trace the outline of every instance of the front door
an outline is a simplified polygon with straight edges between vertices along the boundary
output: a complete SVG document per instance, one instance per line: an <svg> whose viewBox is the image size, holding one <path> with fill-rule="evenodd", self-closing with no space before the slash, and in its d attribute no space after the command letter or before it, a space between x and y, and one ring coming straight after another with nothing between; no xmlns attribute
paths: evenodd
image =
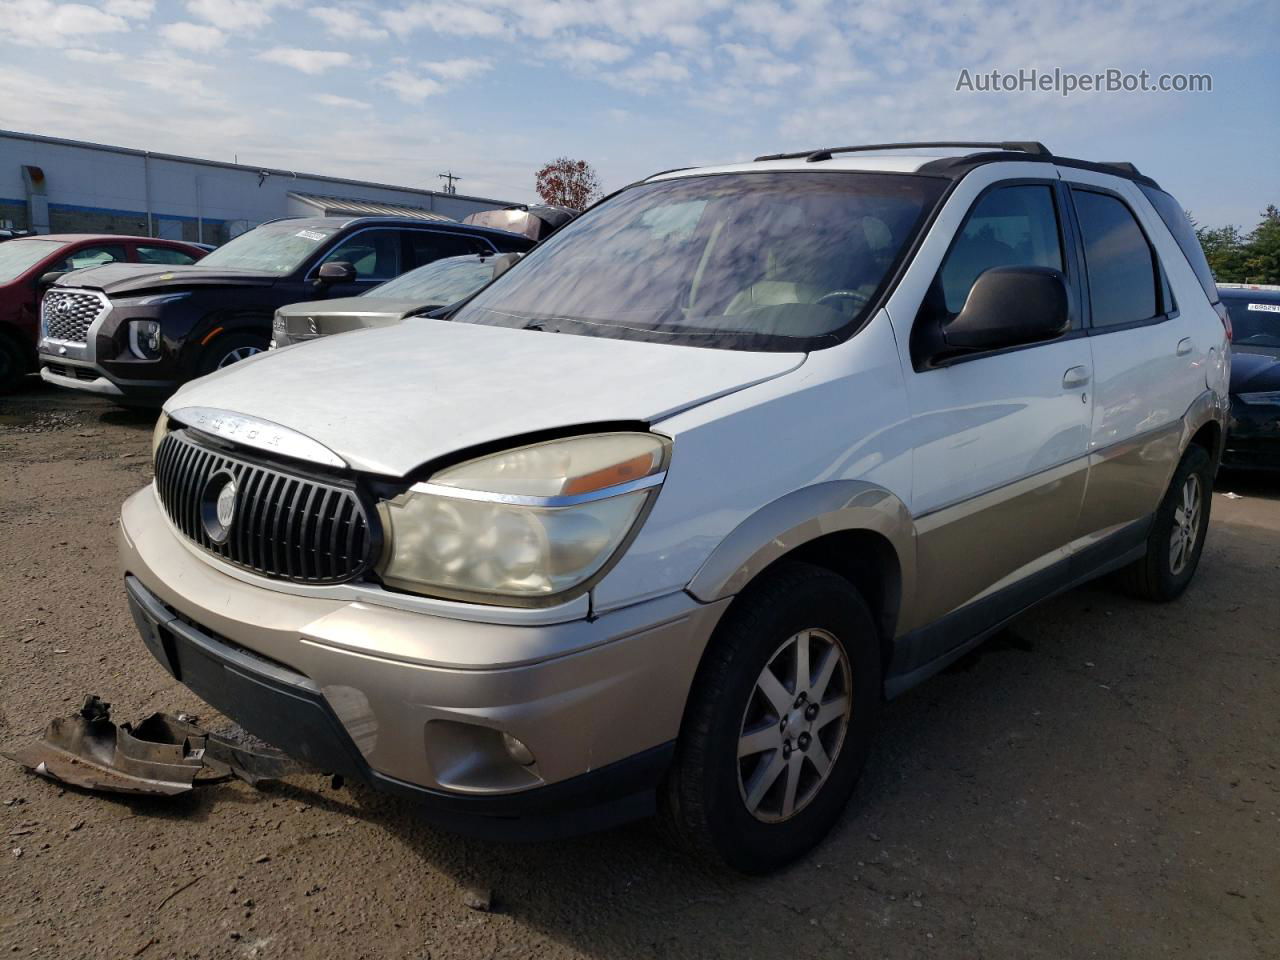
<svg viewBox="0 0 1280 960"><path fill-rule="evenodd" d="M976 278L991 267L1031 265L1052 267L1064 273L1071 296L1071 329L1055 341L967 356L940 367L906 371L914 445L912 511L917 527L917 607L912 618L916 626L926 626L1039 574L1050 575L1055 562L1067 559L1085 489L1090 424L1092 361L1088 342L1080 328L1076 259L1062 208L1062 191L1054 180L996 183L976 198L934 278L916 323L944 321L960 311ZM964 628L940 632L928 648L914 651L917 665L946 652L947 645L967 639Z"/></svg>

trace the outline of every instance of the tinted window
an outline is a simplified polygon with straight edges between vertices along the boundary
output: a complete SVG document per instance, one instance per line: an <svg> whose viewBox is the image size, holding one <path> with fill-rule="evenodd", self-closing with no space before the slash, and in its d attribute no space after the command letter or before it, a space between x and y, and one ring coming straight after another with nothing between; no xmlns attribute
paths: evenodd
<svg viewBox="0 0 1280 960"><path fill-rule="evenodd" d="M1063 261L1059 229L1052 189L1044 185L1019 185L995 189L984 195L976 204L942 265L939 275L946 311L952 315L960 312L974 283L980 274L993 267L1008 266L1043 266L1063 270Z"/></svg>
<svg viewBox="0 0 1280 960"><path fill-rule="evenodd" d="M97 266L113 262L125 262L127 258L124 246L116 244L96 244L80 248L73 252L58 265L56 269L69 271Z"/></svg>
<svg viewBox="0 0 1280 960"><path fill-rule="evenodd" d="M194 257L177 249L169 248L138 245L136 249L138 259L141 263L175 265L188 265L196 262Z"/></svg>
<svg viewBox="0 0 1280 960"><path fill-rule="evenodd" d="M401 272L400 241L402 235L399 231L384 229L359 230L340 243L322 259L322 263L340 261L352 263L358 278L362 280L384 280L393 278Z"/></svg>
<svg viewBox="0 0 1280 960"><path fill-rule="evenodd" d="M365 296L419 301L423 306L452 304L470 295L492 279L496 257L463 256L441 259L406 273L369 291Z"/></svg>
<svg viewBox="0 0 1280 960"><path fill-rule="evenodd" d="M492 247L483 240L473 236L440 232L418 231L409 231L410 268L422 266L443 258L473 254L492 252Z"/></svg>
<svg viewBox="0 0 1280 960"><path fill-rule="evenodd" d="M203 268L239 269L284 276L294 271L325 242L339 230L339 225L286 220L259 226L240 235L214 251L196 264Z"/></svg>
<svg viewBox="0 0 1280 960"><path fill-rule="evenodd" d="M1149 319L1158 314L1157 266L1154 254L1135 218L1127 206L1116 197L1075 188L1073 195L1083 240L1094 326L1111 326Z"/></svg>
<svg viewBox="0 0 1280 960"><path fill-rule="evenodd" d="M0 244L0 283L10 282L42 260L56 253L58 249L65 246L65 242L36 239L15 239ZM48 270L61 269L51 265Z"/></svg>
<svg viewBox="0 0 1280 960"><path fill-rule="evenodd" d="M646 183L626 190L583 214L533 249L517 269L506 272L459 309L453 320L583 335L671 342L727 349L794 351L829 345L865 315L896 261L942 193L946 181L918 176L806 171L692 176Z"/></svg>
<svg viewBox="0 0 1280 960"><path fill-rule="evenodd" d="M1231 319L1233 330L1233 345L1280 347L1280 297L1267 301L1258 299L1229 296L1222 298Z"/></svg>
<svg viewBox="0 0 1280 960"><path fill-rule="evenodd" d="M1219 298L1213 275L1193 226L1185 212L1170 194L1142 184L1140 187L1164 222L1186 258L1210 301L1217 302Z"/></svg>

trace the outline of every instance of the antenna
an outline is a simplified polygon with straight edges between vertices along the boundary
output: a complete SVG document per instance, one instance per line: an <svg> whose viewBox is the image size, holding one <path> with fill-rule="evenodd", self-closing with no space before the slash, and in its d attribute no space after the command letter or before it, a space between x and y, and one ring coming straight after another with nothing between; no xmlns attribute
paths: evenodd
<svg viewBox="0 0 1280 960"><path fill-rule="evenodd" d="M439 178L447 181L446 185L444 189L444 193L452 195L457 194L457 189L454 182L461 180L461 177L453 174L451 170L438 175Z"/></svg>

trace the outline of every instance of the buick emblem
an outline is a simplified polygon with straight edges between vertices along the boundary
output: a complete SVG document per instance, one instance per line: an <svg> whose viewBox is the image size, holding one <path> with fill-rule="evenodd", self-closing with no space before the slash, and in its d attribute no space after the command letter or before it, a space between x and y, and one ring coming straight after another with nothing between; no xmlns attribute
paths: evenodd
<svg viewBox="0 0 1280 960"><path fill-rule="evenodd" d="M220 471L210 478L201 499L201 519L205 532L211 541L219 545L227 541L236 516L238 487L234 476L225 471Z"/></svg>

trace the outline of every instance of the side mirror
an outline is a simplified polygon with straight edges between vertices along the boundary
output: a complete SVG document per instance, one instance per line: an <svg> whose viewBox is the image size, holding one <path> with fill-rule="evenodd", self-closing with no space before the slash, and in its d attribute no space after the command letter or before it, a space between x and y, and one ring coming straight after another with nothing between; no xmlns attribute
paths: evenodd
<svg viewBox="0 0 1280 960"><path fill-rule="evenodd" d="M38 288L43 289L51 286L64 276L69 271L51 271L43 274L38 278L37 283Z"/></svg>
<svg viewBox="0 0 1280 960"><path fill-rule="evenodd" d="M320 266L317 275L318 280L324 283L347 283L354 282L357 278L356 270L350 262L342 261L329 261Z"/></svg>
<svg viewBox="0 0 1280 960"><path fill-rule="evenodd" d="M1007 266L988 269L977 278L960 313L940 328L946 351L974 351L998 349L1052 339L1063 334L1069 328L1069 300L1063 272L1053 268L1036 266Z"/></svg>

